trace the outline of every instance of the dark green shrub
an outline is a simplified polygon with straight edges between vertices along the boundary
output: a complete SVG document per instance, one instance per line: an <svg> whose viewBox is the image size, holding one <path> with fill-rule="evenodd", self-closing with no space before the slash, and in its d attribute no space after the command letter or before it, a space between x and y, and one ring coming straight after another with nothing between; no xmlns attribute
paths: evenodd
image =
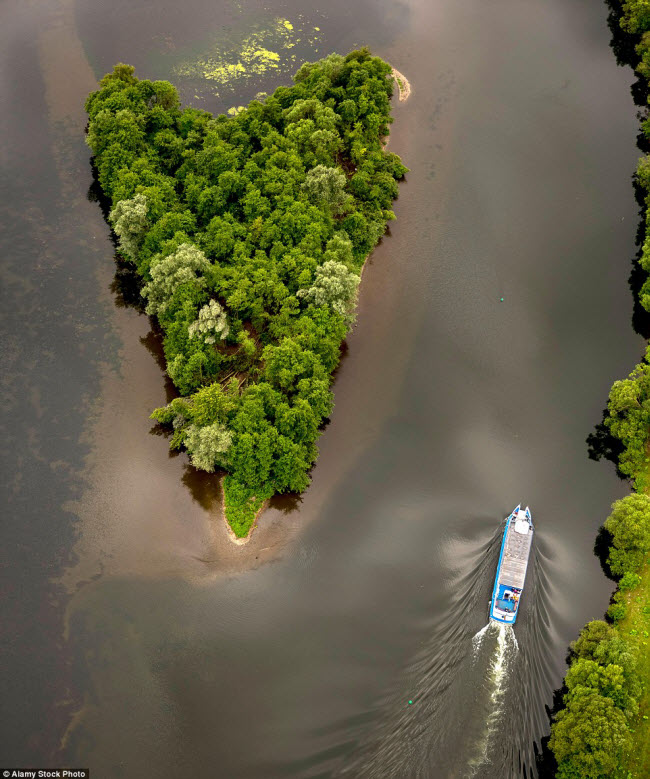
<svg viewBox="0 0 650 779"><path fill-rule="evenodd" d="M607 613L608 617L614 622L618 622L624 618L626 614L626 608L625 604L621 603L614 603L608 608Z"/></svg>

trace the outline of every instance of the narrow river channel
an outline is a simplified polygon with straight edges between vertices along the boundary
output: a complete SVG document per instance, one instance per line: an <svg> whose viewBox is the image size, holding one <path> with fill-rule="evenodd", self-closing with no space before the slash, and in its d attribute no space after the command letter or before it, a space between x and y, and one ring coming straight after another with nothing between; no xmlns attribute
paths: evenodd
<svg viewBox="0 0 650 779"><path fill-rule="evenodd" d="M5 485L3 590L6 595L2 672L2 752L5 763L85 765L99 779L346 777L490 778L535 776L535 755L548 731L547 709L564 673L566 648L585 621L603 615L611 589L592 551L597 529L624 488L608 465L588 460L585 439L599 420L612 381L627 374L640 355L642 344L631 328L632 301L627 285L637 220L632 188L637 122L629 89L632 74L614 63L604 5L583 0L360 0L235 2L54 0L46 5L6 0L0 13L2 160L2 325ZM336 409L323 437L311 487L300 499L275 500L246 547L231 545L218 512L218 483L190 469L185 455L171 455L147 416L168 392L149 320L129 304L128 287L117 277L110 234L93 195L82 102L99 77L118 61L132 62L141 76L178 83L184 103L221 113L285 82L302 61L365 44L408 76L414 92L395 107L390 146L411 168L395 206L397 219L365 268L358 319L335 382ZM533 560L515 632L483 629L499 548L500 521L520 500L531 506L537 529ZM223 64L251 46L282 52L280 65L223 81Z"/></svg>

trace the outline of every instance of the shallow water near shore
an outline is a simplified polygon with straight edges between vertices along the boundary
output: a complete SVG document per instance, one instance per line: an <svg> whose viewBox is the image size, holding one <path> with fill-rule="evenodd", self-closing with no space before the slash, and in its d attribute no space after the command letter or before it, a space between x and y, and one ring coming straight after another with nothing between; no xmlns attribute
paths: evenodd
<svg viewBox="0 0 650 779"><path fill-rule="evenodd" d="M187 0L184 4L61 0L42 6L8 0L0 27L2 83L3 352L5 371L5 593L2 752L10 763L85 765L99 777L331 777L530 778L548 724L546 709L562 679L567 644L587 620L603 615L611 589L592 550L597 529L624 488L608 465L588 460L585 439L599 419L612 381L629 373L643 347L630 326L632 303L627 284L637 220L632 188L637 122L629 90L631 74L614 63L603 4L536 0L456 3L420 0L315 4ZM274 499L246 546L232 545L220 516L218 478L195 473L184 455L173 455L147 415L168 397L156 336L117 280L110 233L92 196L83 102L97 79L118 61L132 62L141 76L174 80L185 103L223 113L284 82L301 61L367 44L408 78L413 92L405 103L395 99L390 147L411 168L394 208L398 218L365 267L357 321L335 379L335 412L319 443L320 457L306 494ZM515 631L484 630L504 517L520 500L532 507L537 535ZM207 63L220 75L256 33L257 48L278 53L278 64L223 83L186 63Z"/></svg>

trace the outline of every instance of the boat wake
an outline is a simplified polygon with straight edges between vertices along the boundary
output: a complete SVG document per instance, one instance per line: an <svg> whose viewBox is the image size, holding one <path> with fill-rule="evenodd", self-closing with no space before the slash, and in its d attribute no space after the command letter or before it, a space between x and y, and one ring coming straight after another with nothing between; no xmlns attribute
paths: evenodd
<svg viewBox="0 0 650 779"><path fill-rule="evenodd" d="M505 644L514 647L514 651L518 653L519 647L513 628L510 626L499 624L493 621L491 621L480 630L472 637L472 647L474 661L478 658L485 636L490 631L494 634L496 631L500 640L503 635Z"/></svg>
<svg viewBox="0 0 650 779"><path fill-rule="evenodd" d="M494 574L495 557L502 534L497 532L463 560L462 569L452 574L453 587L446 592L449 607L427 626L428 635L400 677L376 707L373 724L347 721L341 727L349 744L354 727L355 746L332 774L338 779L382 779L387 776L426 779L507 779L523 776L536 777L536 745L547 730L544 696L552 683L548 659L553 638L548 602L549 584L544 565L540 565L533 554L524 612L518 618L517 632L522 648L521 653L513 627L493 620L476 632L480 622L458 618L459 610L468 615L483 613Z"/></svg>
<svg viewBox="0 0 650 779"><path fill-rule="evenodd" d="M489 762L489 752L492 738L498 729L503 709L502 705L512 664L518 652L519 648L512 626L500 624L492 621L476 633L472 639L473 661L478 660L486 636L494 639L491 643L491 657L486 666L484 681L484 689L487 694L488 708L484 729L479 738L468 763L467 779L474 776L479 767Z"/></svg>

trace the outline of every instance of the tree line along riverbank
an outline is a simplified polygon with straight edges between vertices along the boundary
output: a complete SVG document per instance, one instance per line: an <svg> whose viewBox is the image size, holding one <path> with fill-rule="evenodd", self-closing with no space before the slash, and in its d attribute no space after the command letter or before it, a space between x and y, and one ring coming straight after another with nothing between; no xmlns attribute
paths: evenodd
<svg viewBox="0 0 650 779"><path fill-rule="evenodd" d="M570 648L570 661L562 692L562 707L554 716L549 746L557 760L557 779L641 779L650 775L650 345L639 363L626 379L616 381L611 390L603 423L600 427L601 453L615 461L620 475L629 479L633 492L614 504L599 537L604 569L618 584L605 619L588 623ZM608 0L614 49L619 63L633 65L639 78L632 92L643 107L640 147L647 154L640 159L634 179L642 211L640 249L631 278L636 297L636 320L646 318L650 308L650 152L650 121L647 109L650 86L650 5L644 0Z"/></svg>
<svg viewBox="0 0 650 779"><path fill-rule="evenodd" d="M86 101L89 122L87 139L102 190L110 202L109 220L117 238L119 256L136 269L146 310L162 329L166 370L180 395L151 416L169 430L171 448L185 448L194 467L210 472L224 470L224 505L227 519L236 537L245 538L262 503L275 493L304 491L317 455L316 442L333 407L332 374L340 360L341 344L354 320L357 292L363 263L394 217L392 203L407 169L381 142L389 133L391 96L394 88L391 66L364 49L342 56L335 54L300 68L291 87L280 87L263 102L255 101L232 118L180 106L177 90L167 81L138 80L131 65L118 64Z"/></svg>

